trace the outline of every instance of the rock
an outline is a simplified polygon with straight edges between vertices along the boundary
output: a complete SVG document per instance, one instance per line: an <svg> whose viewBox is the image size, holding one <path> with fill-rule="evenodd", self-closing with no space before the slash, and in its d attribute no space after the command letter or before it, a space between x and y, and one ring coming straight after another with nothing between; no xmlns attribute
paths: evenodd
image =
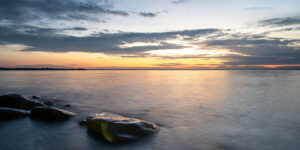
<svg viewBox="0 0 300 150"><path fill-rule="evenodd" d="M17 118L24 117L28 116L30 112L26 110L17 109L2 107L0 107L0 120L4 120Z"/></svg>
<svg viewBox="0 0 300 150"><path fill-rule="evenodd" d="M84 126L88 123L87 122L86 120L83 120L79 122L79 125Z"/></svg>
<svg viewBox="0 0 300 150"><path fill-rule="evenodd" d="M52 106L56 105L52 102L50 101L46 101L42 103L45 104L47 106Z"/></svg>
<svg viewBox="0 0 300 150"><path fill-rule="evenodd" d="M4 95L0 96L0 107L7 107L11 108L24 109L29 110L37 106L45 106L41 103L36 101L34 101L22 95L18 94L7 94L9 95Z"/></svg>
<svg viewBox="0 0 300 150"><path fill-rule="evenodd" d="M65 104L67 105L63 105L63 107L71 107L71 105L69 104Z"/></svg>
<svg viewBox="0 0 300 150"><path fill-rule="evenodd" d="M140 137L152 134L158 131L158 126L156 124L149 122L133 118L127 118L119 115L103 112L105 113L96 113L92 114L87 117L87 124L88 130L89 132L94 134L101 135L104 140L111 143L114 143L126 141L138 139Z"/></svg>
<svg viewBox="0 0 300 150"><path fill-rule="evenodd" d="M40 98L39 101L41 101L44 105L49 106L54 106L60 108L71 107L71 105L69 104L62 104L62 101L64 100L54 99L44 98Z"/></svg>
<svg viewBox="0 0 300 150"><path fill-rule="evenodd" d="M32 96L32 99L40 99L42 97L38 96Z"/></svg>
<svg viewBox="0 0 300 150"><path fill-rule="evenodd" d="M33 119L42 120L57 121L62 120L66 120L70 118L71 117L76 115L76 113L75 113L61 109L55 107L49 106L42 106L38 107L35 107L35 108L31 110L30 117Z"/></svg>

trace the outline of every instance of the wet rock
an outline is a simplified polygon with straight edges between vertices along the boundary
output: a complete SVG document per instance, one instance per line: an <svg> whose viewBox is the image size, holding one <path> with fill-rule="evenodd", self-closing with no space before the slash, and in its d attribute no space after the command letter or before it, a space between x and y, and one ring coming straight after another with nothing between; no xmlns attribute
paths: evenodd
<svg viewBox="0 0 300 150"><path fill-rule="evenodd" d="M63 105L63 107L71 107L71 105L69 104L65 104L67 105Z"/></svg>
<svg viewBox="0 0 300 150"><path fill-rule="evenodd" d="M71 107L71 105L69 104L62 104L63 100L47 98L40 98L39 101L41 101L44 105L48 106L52 106L60 108L64 108Z"/></svg>
<svg viewBox="0 0 300 150"><path fill-rule="evenodd" d="M30 112L26 110L17 109L2 107L0 107L0 120L14 119L17 118L24 117L28 116Z"/></svg>
<svg viewBox="0 0 300 150"><path fill-rule="evenodd" d="M47 106L52 106L56 105L52 102L50 101L46 101L42 103L45 104Z"/></svg>
<svg viewBox="0 0 300 150"><path fill-rule="evenodd" d="M70 118L71 117L76 115L77 114L66 110L65 110L50 106L41 106L39 107L35 107L35 108L31 110L30 116L32 119L43 120L55 121L66 120Z"/></svg>
<svg viewBox="0 0 300 150"><path fill-rule="evenodd" d="M34 101L22 95L18 94L7 94L9 95L4 95L0 96L0 107L7 107L11 108L22 109L29 110L37 106L43 106L45 105L39 102L35 101Z"/></svg>
<svg viewBox="0 0 300 150"><path fill-rule="evenodd" d="M113 143L128 141L137 139L143 136L149 135L154 133L159 130L158 129L157 125L153 123L133 118L127 118L119 115L103 112L105 113L96 113L92 114L87 117L87 123L88 131L91 133L101 135L104 140L108 142Z"/></svg>
<svg viewBox="0 0 300 150"><path fill-rule="evenodd" d="M40 99L42 97L38 96L32 96L32 99Z"/></svg>
<svg viewBox="0 0 300 150"><path fill-rule="evenodd" d="M88 123L87 122L86 120L83 120L79 122L79 125L84 126Z"/></svg>

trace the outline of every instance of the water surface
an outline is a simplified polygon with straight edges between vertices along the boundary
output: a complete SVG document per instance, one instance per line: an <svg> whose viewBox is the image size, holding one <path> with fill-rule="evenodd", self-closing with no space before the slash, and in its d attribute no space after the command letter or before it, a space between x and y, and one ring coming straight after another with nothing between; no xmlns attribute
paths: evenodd
<svg viewBox="0 0 300 150"><path fill-rule="evenodd" d="M26 150L37 149L74 150L85 149L89 150L104 149L165 149L218 150L222 149L235 150L300 150L300 71L0 71L0 94L19 93L29 96L36 95L48 98L61 100L61 103L73 105L69 110L79 113L77 117L63 123L47 123L33 120L26 118L0 122L0 149L7 150L21 149ZM104 111L113 112L122 115L146 120L154 122L161 126L160 131L156 134L133 143L115 146L108 145L88 135L85 127L78 126L78 122L91 113Z"/></svg>

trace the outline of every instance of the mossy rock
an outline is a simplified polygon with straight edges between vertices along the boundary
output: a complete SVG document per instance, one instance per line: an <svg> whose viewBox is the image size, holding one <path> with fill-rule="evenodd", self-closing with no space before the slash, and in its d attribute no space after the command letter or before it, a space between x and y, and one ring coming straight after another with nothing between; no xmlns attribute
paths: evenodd
<svg viewBox="0 0 300 150"><path fill-rule="evenodd" d="M104 140L110 143L115 143L129 141L135 140L141 138L139 137L150 135L158 131L158 126L155 124L150 122L137 119L124 117L116 114L109 113L103 112L105 113L96 113L92 114L87 117L87 125L89 132L93 133L94 134L101 135Z"/></svg>

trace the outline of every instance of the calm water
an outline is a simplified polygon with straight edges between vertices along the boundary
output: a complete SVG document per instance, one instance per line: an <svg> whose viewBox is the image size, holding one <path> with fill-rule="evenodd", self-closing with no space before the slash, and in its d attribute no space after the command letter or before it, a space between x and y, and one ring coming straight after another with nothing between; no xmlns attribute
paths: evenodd
<svg viewBox="0 0 300 150"><path fill-rule="evenodd" d="M29 96L34 95L55 99L60 99L62 103L71 104L70 110L77 112L79 116L63 123L48 123L37 121L33 121L28 118L0 122L0 150L12 150L16 149L29 150L47 149L56 150L76 150L84 149L88 150L105 149L179 149L196 150L200 149L211 150L300 150L300 71L0 71L0 94L19 93ZM104 111L113 112L126 116L138 118L154 122L161 126L161 130L156 134L133 143L115 146L105 144L89 136L86 131L86 127L81 127L77 123L91 113Z"/></svg>

